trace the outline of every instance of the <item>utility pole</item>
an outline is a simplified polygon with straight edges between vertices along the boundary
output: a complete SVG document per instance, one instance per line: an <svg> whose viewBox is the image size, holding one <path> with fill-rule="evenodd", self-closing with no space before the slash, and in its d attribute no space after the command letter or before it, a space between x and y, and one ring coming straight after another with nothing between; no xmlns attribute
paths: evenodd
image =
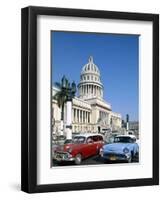
<svg viewBox="0 0 163 200"><path fill-rule="evenodd" d="M129 114L127 114L126 117L126 130L128 134L129 128Z"/></svg>

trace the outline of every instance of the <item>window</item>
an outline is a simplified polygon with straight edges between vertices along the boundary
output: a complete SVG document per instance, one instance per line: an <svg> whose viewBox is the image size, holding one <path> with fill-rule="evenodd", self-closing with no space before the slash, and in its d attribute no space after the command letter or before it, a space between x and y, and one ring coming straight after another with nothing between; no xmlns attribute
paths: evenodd
<svg viewBox="0 0 163 200"><path fill-rule="evenodd" d="M90 123L90 113L88 113L88 123Z"/></svg>
<svg viewBox="0 0 163 200"><path fill-rule="evenodd" d="M93 143L93 139L91 135L90 137L87 138L87 143Z"/></svg>
<svg viewBox="0 0 163 200"><path fill-rule="evenodd" d="M101 136L99 136L99 141L103 141L103 137Z"/></svg>
<svg viewBox="0 0 163 200"><path fill-rule="evenodd" d="M90 65L88 65L88 70L90 70Z"/></svg>
<svg viewBox="0 0 163 200"><path fill-rule="evenodd" d="M89 76L87 76L87 80L89 80Z"/></svg>
<svg viewBox="0 0 163 200"><path fill-rule="evenodd" d="M96 142L99 140L98 136L93 136L93 141Z"/></svg>
<svg viewBox="0 0 163 200"><path fill-rule="evenodd" d="M76 136L75 138L74 136L73 142L78 144L86 142L85 141L85 137L81 136Z"/></svg>

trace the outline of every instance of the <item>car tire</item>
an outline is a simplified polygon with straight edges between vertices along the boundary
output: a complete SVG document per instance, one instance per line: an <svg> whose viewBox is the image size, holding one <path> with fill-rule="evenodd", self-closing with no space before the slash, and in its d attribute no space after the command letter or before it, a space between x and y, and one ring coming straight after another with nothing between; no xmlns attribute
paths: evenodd
<svg viewBox="0 0 163 200"><path fill-rule="evenodd" d="M130 163L133 161L133 153L131 151L131 155L128 159L127 162Z"/></svg>
<svg viewBox="0 0 163 200"><path fill-rule="evenodd" d="M135 158L139 159L139 152L136 152L135 157Z"/></svg>
<svg viewBox="0 0 163 200"><path fill-rule="evenodd" d="M100 152L100 148L97 148L96 153L97 157L101 157Z"/></svg>
<svg viewBox="0 0 163 200"><path fill-rule="evenodd" d="M110 164L111 162L109 161L111 160L105 159L103 160L104 164Z"/></svg>
<svg viewBox="0 0 163 200"><path fill-rule="evenodd" d="M82 160L82 158L81 154L77 154L75 157L75 164L77 165L81 164Z"/></svg>

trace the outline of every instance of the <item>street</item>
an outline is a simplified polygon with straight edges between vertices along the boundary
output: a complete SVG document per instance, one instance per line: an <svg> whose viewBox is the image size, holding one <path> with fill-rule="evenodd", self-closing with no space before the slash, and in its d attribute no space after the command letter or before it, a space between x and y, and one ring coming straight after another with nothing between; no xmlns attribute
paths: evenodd
<svg viewBox="0 0 163 200"><path fill-rule="evenodd" d="M113 164L124 163L121 161L122 162L118 161L113 162L109 161L110 162L104 162L104 161L100 156L96 155L97 156L93 156L89 158L83 160L81 164L79 165L91 165L106 164ZM58 162L54 160L53 161L53 166L67 166L76 165L72 162ZM137 163L139 161L138 158L135 158L132 163Z"/></svg>

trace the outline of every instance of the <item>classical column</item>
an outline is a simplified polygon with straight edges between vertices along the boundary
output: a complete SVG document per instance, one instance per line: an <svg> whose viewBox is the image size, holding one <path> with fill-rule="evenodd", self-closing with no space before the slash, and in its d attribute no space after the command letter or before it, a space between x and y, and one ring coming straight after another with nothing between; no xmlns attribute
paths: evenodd
<svg viewBox="0 0 163 200"><path fill-rule="evenodd" d="M90 113L88 111L88 123L90 123Z"/></svg>
<svg viewBox="0 0 163 200"><path fill-rule="evenodd" d="M85 123L85 111L83 111L83 123Z"/></svg>
<svg viewBox="0 0 163 200"><path fill-rule="evenodd" d="M79 112L79 124L81 120L81 119L80 115L81 116L80 110L78 110Z"/></svg>
<svg viewBox="0 0 163 200"><path fill-rule="evenodd" d="M73 110L73 122L75 123L76 111L75 107Z"/></svg>
<svg viewBox="0 0 163 200"><path fill-rule="evenodd" d="M76 108L74 108L74 123L76 123Z"/></svg>
<svg viewBox="0 0 163 200"><path fill-rule="evenodd" d="M76 124L78 121L78 115L77 117L78 113L78 109L76 109Z"/></svg>
<svg viewBox="0 0 163 200"><path fill-rule="evenodd" d="M78 108L78 121L80 124L80 110Z"/></svg>
<svg viewBox="0 0 163 200"><path fill-rule="evenodd" d="M91 85L91 95L93 98L93 85Z"/></svg>
<svg viewBox="0 0 163 200"><path fill-rule="evenodd" d="M93 85L91 86L92 88L92 98L93 96Z"/></svg>
<svg viewBox="0 0 163 200"><path fill-rule="evenodd" d="M80 110L76 109L76 118L77 118L76 122L78 123L79 121L79 111Z"/></svg>
<svg viewBox="0 0 163 200"><path fill-rule="evenodd" d="M82 110L80 110L80 123L82 123Z"/></svg>
<svg viewBox="0 0 163 200"><path fill-rule="evenodd" d="M88 122L88 117L89 111L87 111L87 124Z"/></svg>
<svg viewBox="0 0 163 200"><path fill-rule="evenodd" d="M82 123L84 123L84 111L82 109Z"/></svg>
<svg viewBox="0 0 163 200"><path fill-rule="evenodd" d="M88 122L88 116L89 112L87 112L87 124Z"/></svg>
<svg viewBox="0 0 163 200"><path fill-rule="evenodd" d="M74 109L72 107L72 122L74 122Z"/></svg>
<svg viewBox="0 0 163 200"><path fill-rule="evenodd" d="M88 84L87 86L87 96L88 94Z"/></svg>
<svg viewBox="0 0 163 200"><path fill-rule="evenodd" d="M81 86L81 97L83 94L83 86Z"/></svg>
<svg viewBox="0 0 163 200"><path fill-rule="evenodd" d="M93 87L94 86L90 85L91 91L91 98L93 95Z"/></svg>
<svg viewBox="0 0 163 200"><path fill-rule="evenodd" d="M84 86L82 84L82 97L84 94Z"/></svg>

